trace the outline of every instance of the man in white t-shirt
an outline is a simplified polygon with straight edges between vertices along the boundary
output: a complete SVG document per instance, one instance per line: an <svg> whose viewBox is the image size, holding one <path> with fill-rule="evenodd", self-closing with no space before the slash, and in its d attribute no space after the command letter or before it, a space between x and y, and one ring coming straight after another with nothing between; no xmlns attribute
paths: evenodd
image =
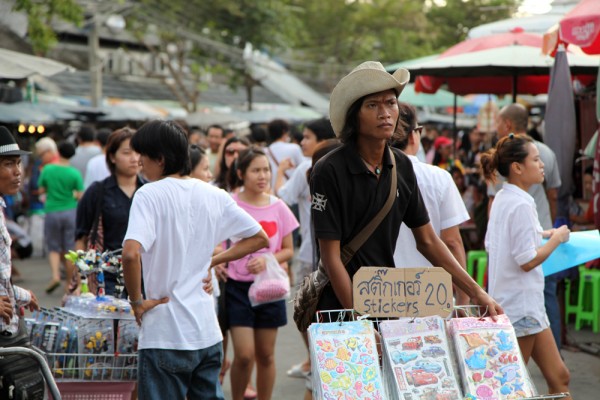
<svg viewBox="0 0 600 400"><path fill-rule="evenodd" d="M131 207L127 233L124 238L123 259L125 283L136 319L141 326L139 341L138 375L139 399L224 399L218 378L222 357L222 337L215 312L209 269L215 265L238 259L268 245L268 238L257 222L238 206L227 193L199 180L189 178L189 162L187 137L182 128L170 121L151 121L142 126L131 140L131 147L140 154L144 175L151 181L136 192ZM214 248L229 237L239 242L226 251L212 257ZM142 262L145 293L144 300L141 286Z"/></svg>
<svg viewBox="0 0 600 400"><path fill-rule="evenodd" d="M422 126L417 125L415 108L405 103L399 103L399 117L406 125L402 139L396 142L393 146L404 151L412 162L418 185L420 191L429 214L430 220L436 233L442 240L462 267L466 268L466 258L463 242L460 234L459 225L470 218L466 207L450 173L443 169L420 161L416 156L420 146ZM403 222L401 226L394 254L395 266L401 268L419 267L432 265L417 249L415 238L411 230ZM470 305L470 298L458 289L456 299L458 305Z"/></svg>
<svg viewBox="0 0 600 400"><path fill-rule="evenodd" d="M95 156L101 153L101 149L95 140L96 132L95 127L89 124L83 124L80 128L77 134L77 147L74 156L69 159L69 163L79 171L85 180L87 163Z"/></svg>
<svg viewBox="0 0 600 400"><path fill-rule="evenodd" d="M106 152L106 145L109 137L112 132L109 128L100 128L96 134L96 142L101 146L102 152L89 160L86 166L86 169L84 181L84 189L87 189L94 182L103 180L109 176L110 176L110 171L107 164L105 150Z"/></svg>
<svg viewBox="0 0 600 400"><path fill-rule="evenodd" d="M302 152L301 148L296 144L289 142L289 134L290 126L285 120L278 119L271 121L268 125L268 132L270 145L265 150L270 162L272 174L272 179L271 186L275 186L278 168L281 163L288 158L293 167L286 171L284 176L286 180L290 178L295 168L299 166L305 159Z"/></svg>

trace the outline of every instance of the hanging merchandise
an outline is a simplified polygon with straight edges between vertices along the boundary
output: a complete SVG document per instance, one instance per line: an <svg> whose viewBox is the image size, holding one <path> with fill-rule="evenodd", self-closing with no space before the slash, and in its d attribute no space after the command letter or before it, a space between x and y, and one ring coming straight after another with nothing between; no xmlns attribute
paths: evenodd
<svg viewBox="0 0 600 400"><path fill-rule="evenodd" d="M483 318L453 318L448 325L448 330L453 340L463 384L466 399L495 399L499 400L525 398L536 396L537 392L522 357L514 330L510 321L506 315L499 315L496 322L489 317Z"/></svg>
<svg viewBox="0 0 600 400"><path fill-rule="evenodd" d="M372 321L364 320L356 321L324 323L313 323L308 330L312 365L313 397L319 399L329 399L350 398L355 400L364 399L386 399L380 370L373 325Z"/></svg>
<svg viewBox="0 0 600 400"><path fill-rule="evenodd" d="M394 399L431 398L441 398L449 400L461 400L462 396L451 351L451 346L445 328L443 319L437 316L418 318L402 318L398 320L382 321L379 326L383 341L383 371L389 396Z"/></svg>

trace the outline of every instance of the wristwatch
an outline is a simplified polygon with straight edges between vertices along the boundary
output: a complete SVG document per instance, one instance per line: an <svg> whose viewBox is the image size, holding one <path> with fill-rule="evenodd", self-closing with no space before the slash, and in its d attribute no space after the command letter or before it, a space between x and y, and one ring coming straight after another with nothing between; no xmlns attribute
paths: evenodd
<svg viewBox="0 0 600 400"><path fill-rule="evenodd" d="M141 297L137 300L132 300L129 296L129 303L134 306L139 306L143 304L143 297Z"/></svg>

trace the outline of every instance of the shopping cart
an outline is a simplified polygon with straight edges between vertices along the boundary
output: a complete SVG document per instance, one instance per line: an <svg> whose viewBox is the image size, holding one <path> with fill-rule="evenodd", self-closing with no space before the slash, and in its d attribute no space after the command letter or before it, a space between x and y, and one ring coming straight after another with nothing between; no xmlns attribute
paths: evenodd
<svg viewBox="0 0 600 400"><path fill-rule="evenodd" d="M50 369L42 352L34 348L32 349L24 347L9 347L7 348L0 348L0 356L7 356L16 355L30 357L37 361L39 365L50 394L54 400L62 400L62 398Z"/></svg>

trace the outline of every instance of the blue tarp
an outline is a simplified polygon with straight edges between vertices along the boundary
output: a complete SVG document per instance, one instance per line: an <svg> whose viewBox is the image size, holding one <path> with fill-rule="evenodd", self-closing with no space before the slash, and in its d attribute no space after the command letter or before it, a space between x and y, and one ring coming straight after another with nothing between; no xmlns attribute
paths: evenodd
<svg viewBox="0 0 600 400"><path fill-rule="evenodd" d="M558 272L577 266L600 257L600 235L598 230L590 230L592 231L571 232L569 241L559 245L546 261L542 265L545 276L551 275Z"/></svg>

